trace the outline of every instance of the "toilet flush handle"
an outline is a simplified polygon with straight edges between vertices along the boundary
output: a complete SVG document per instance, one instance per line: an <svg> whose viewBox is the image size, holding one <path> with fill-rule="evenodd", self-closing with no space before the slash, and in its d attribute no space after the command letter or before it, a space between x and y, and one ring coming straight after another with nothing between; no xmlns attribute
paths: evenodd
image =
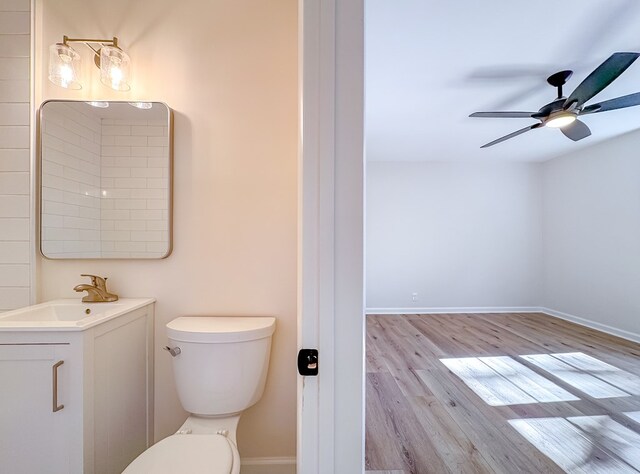
<svg viewBox="0 0 640 474"><path fill-rule="evenodd" d="M181 353L181 349L180 348L176 346L177 347L172 348L168 346L165 346L163 349L167 351L171 354L171 356L175 357Z"/></svg>

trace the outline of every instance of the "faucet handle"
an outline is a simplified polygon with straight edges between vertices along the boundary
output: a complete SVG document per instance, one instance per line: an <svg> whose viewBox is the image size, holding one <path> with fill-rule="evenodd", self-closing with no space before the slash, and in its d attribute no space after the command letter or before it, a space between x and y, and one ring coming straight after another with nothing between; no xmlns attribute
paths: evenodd
<svg viewBox="0 0 640 474"><path fill-rule="evenodd" d="M102 286L106 286L106 281L107 279L96 275L88 274L81 274L82 277L89 277L91 280L91 284L94 286L98 287Z"/></svg>

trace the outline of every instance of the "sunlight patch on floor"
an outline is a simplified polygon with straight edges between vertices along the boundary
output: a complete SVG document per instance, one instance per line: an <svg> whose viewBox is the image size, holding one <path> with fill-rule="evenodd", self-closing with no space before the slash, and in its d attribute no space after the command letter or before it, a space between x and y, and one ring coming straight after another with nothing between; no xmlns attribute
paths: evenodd
<svg viewBox="0 0 640 474"><path fill-rule="evenodd" d="M637 473L640 468L640 435L613 420L608 416L582 416L563 418L557 417L549 418L514 419L508 421L521 435L568 473Z"/></svg>
<svg viewBox="0 0 640 474"><path fill-rule="evenodd" d="M571 353L543 354L519 356L523 359L535 365L572 386L594 398L604 398L623 397L640 394L640 377L625 371L580 352Z"/></svg>
<svg viewBox="0 0 640 474"><path fill-rule="evenodd" d="M476 357L440 359L445 366L464 381L484 402L491 406L555 402L580 400L578 398L522 364L507 356L499 356L495 357Z"/></svg>
<svg viewBox="0 0 640 474"><path fill-rule="evenodd" d="M635 422L640 423L640 411L636 411L632 412L628 412L624 413L625 415L635 421Z"/></svg>

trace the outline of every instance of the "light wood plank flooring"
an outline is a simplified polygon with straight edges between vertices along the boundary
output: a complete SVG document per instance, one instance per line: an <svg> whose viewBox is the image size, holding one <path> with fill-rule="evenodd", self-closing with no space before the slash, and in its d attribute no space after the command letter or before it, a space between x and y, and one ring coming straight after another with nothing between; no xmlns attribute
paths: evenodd
<svg viewBox="0 0 640 474"><path fill-rule="evenodd" d="M569 472L592 473L640 472L640 345L542 314L511 314L371 315L367 316L366 433L366 472L403 473L556 473Z"/></svg>

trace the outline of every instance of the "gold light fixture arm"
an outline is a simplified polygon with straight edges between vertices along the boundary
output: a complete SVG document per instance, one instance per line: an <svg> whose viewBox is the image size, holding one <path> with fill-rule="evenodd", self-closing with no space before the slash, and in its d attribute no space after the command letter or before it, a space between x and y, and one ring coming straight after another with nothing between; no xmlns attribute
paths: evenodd
<svg viewBox="0 0 640 474"><path fill-rule="evenodd" d="M103 46L111 46L118 47L118 38L114 37L111 39L97 39L75 38L70 38L65 35L63 38L63 44L68 45L68 43L74 43L72 42L82 43L89 46L88 42L89 43L99 44Z"/></svg>
<svg viewBox="0 0 640 474"><path fill-rule="evenodd" d="M96 49L92 44L98 44L102 47L103 46L111 46L115 47L119 49L118 42L118 38L114 37L111 39L101 39L79 38L70 38L64 34L63 39L63 44L69 47L69 43L79 43L83 44L93 51L94 55L94 62L97 67L100 68L100 48Z"/></svg>

